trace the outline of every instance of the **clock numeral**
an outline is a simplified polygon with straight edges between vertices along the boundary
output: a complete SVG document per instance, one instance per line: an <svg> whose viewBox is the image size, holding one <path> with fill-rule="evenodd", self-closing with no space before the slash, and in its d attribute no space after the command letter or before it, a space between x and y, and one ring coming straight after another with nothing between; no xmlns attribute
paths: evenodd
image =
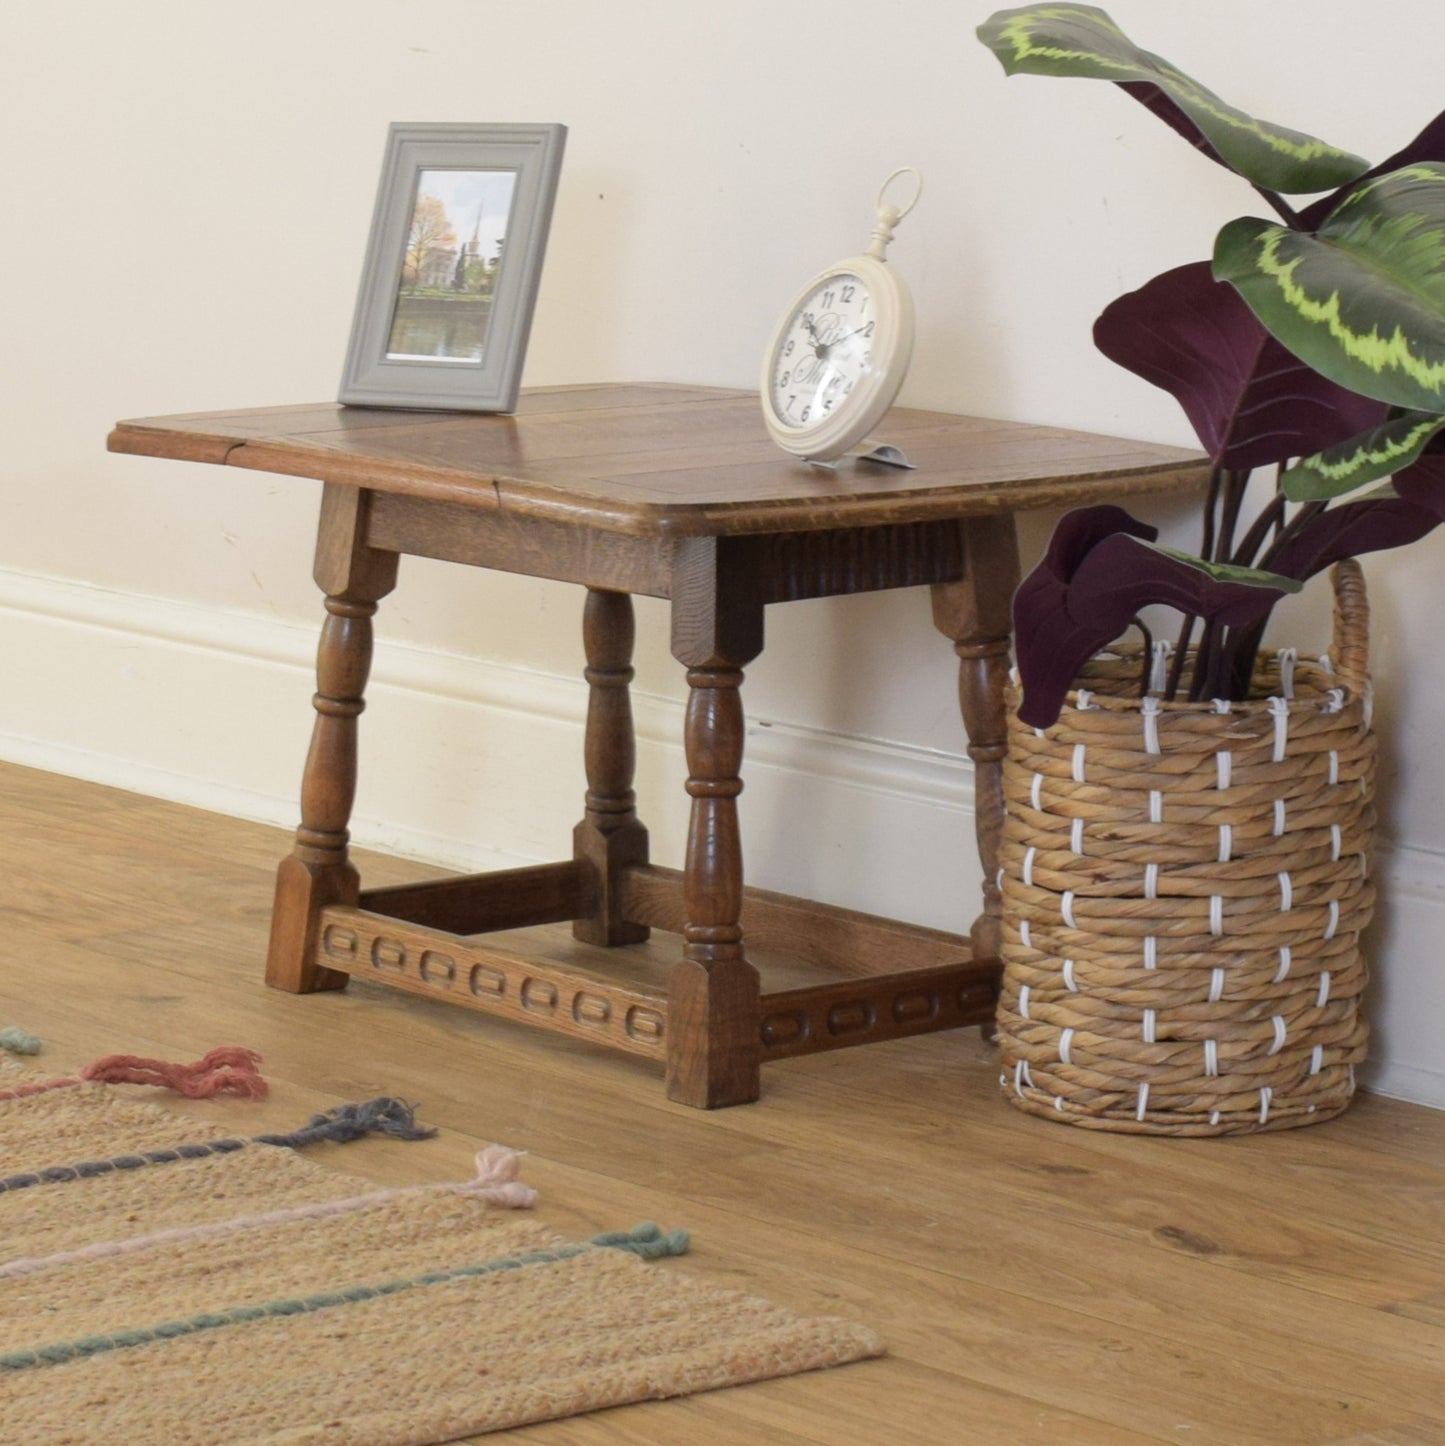
<svg viewBox="0 0 1445 1446"><path fill-rule="evenodd" d="M786 357L790 357L795 349L796 341L790 338L785 347L783 354Z"/></svg>
<svg viewBox="0 0 1445 1446"><path fill-rule="evenodd" d="M848 304L853 301L856 289L854 285L844 285L842 288L842 294L841 299L843 304Z"/></svg>
<svg viewBox="0 0 1445 1446"><path fill-rule="evenodd" d="M784 372L779 379L779 385L785 388L790 384L791 372Z"/></svg>
<svg viewBox="0 0 1445 1446"><path fill-rule="evenodd" d="M832 306L834 299L835 292L830 288L824 292L820 300L822 305L826 308Z"/></svg>
<svg viewBox="0 0 1445 1446"><path fill-rule="evenodd" d="M875 323L871 321L866 324L862 331L862 335L869 337L873 335Z"/></svg>
<svg viewBox="0 0 1445 1446"><path fill-rule="evenodd" d="M801 421L808 422L811 410L811 406L805 406L801 414Z"/></svg>

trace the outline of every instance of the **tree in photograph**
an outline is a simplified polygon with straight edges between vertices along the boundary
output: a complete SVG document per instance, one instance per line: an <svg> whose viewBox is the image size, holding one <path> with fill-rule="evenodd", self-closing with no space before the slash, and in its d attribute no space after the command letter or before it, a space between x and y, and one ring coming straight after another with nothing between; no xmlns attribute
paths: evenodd
<svg viewBox="0 0 1445 1446"><path fill-rule="evenodd" d="M438 197L426 193L418 194L413 213L403 266L403 286L416 286L427 253L435 248L451 248L456 246L456 236L448 220L443 203Z"/></svg>

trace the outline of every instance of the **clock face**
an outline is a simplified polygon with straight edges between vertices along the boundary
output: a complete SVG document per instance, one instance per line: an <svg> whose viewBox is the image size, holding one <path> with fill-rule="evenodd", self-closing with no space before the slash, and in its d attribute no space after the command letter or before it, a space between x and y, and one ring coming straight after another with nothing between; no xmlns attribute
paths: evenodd
<svg viewBox="0 0 1445 1446"><path fill-rule="evenodd" d="M812 429L835 412L871 370L873 342L877 320L874 299L867 284L856 274L842 270L824 277L795 308L778 337L771 361L769 383L770 398L778 423L785 428Z"/></svg>

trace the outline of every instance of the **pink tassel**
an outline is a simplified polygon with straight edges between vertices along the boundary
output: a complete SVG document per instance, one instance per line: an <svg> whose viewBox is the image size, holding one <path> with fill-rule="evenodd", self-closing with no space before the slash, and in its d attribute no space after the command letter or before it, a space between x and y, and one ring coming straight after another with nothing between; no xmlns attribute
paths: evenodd
<svg viewBox="0 0 1445 1446"><path fill-rule="evenodd" d="M473 1181L460 1188L462 1193L473 1195L502 1208L531 1208L537 1201L536 1189L518 1181L522 1152L494 1143L476 1154L477 1175Z"/></svg>
<svg viewBox="0 0 1445 1446"><path fill-rule="evenodd" d="M209 1098L221 1094L232 1094L254 1099L265 1098L269 1087L257 1069L262 1056L243 1047L227 1046L213 1049L193 1064L182 1064L128 1055L113 1055L91 1062L80 1071L80 1079L108 1083L131 1083L167 1087L189 1098Z"/></svg>

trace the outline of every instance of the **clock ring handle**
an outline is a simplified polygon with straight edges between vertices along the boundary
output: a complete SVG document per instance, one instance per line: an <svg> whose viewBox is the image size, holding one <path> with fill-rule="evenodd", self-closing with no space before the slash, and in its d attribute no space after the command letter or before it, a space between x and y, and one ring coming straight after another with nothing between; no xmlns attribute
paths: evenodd
<svg viewBox="0 0 1445 1446"><path fill-rule="evenodd" d="M901 219L911 212L921 196L923 185L921 173L915 167L905 166L895 170L886 178L881 187L875 204L878 223L874 230L866 254L879 260L883 260L887 245L893 238L893 230ZM915 184L912 196L902 208L885 202L884 197L892 183L904 176L913 176Z"/></svg>
<svg viewBox="0 0 1445 1446"><path fill-rule="evenodd" d="M885 180L880 188L876 203L876 209L881 212L885 209L884 197L890 185L901 176L910 175L914 178L915 185L912 197L903 208L887 207L897 211L891 222L895 225L912 210L920 198L923 187L923 177L916 167L906 166L894 170Z"/></svg>

